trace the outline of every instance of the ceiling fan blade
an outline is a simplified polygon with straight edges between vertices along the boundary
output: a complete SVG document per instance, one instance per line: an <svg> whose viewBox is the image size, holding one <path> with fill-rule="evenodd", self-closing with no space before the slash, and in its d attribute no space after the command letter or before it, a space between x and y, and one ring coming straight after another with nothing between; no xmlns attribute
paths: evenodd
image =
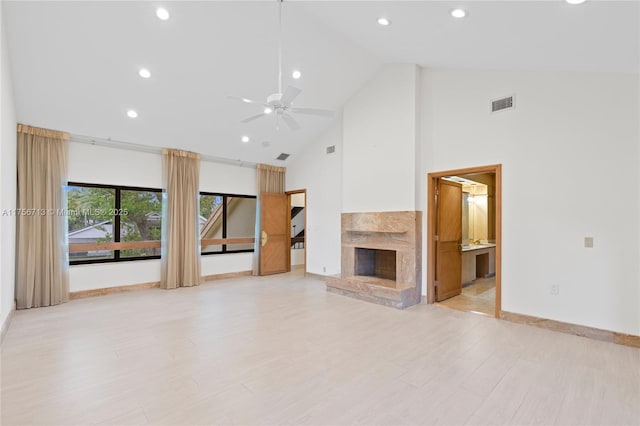
<svg viewBox="0 0 640 426"><path fill-rule="evenodd" d="M299 130L300 126L296 120L291 116L287 114L282 114L282 118L283 120L291 130Z"/></svg>
<svg viewBox="0 0 640 426"><path fill-rule="evenodd" d="M301 93L301 89L292 86L288 86L285 90L283 94L281 99L281 103L287 106L289 106L294 99Z"/></svg>
<svg viewBox="0 0 640 426"><path fill-rule="evenodd" d="M230 96L226 97L229 99L236 100L246 103L251 104L253 104L266 105L262 102L261 102L246 98L242 97L234 96Z"/></svg>
<svg viewBox="0 0 640 426"><path fill-rule="evenodd" d="M292 108L294 107L290 108L289 109L290 112L302 114L319 116L328 117L333 117L335 113L333 112L335 111L319 109L311 108Z"/></svg>
<svg viewBox="0 0 640 426"><path fill-rule="evenodd" d="M266 115L268 115L263 113L261 114L260 114L246 118L240 122L244 123L247 123L253 121L262 117Z"/></svg>

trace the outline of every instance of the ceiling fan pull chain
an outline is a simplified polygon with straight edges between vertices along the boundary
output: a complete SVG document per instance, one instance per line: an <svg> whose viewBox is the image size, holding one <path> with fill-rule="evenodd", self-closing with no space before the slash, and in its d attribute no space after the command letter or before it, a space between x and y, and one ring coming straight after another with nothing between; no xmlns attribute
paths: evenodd
<svg viewBox="0 0 640 426"><path fill-rule="evenodd" d="M279 4L278 15L278 25L279 29L278 38L278 93L282 93L282 4L283 0L278 0Z"/></svg>

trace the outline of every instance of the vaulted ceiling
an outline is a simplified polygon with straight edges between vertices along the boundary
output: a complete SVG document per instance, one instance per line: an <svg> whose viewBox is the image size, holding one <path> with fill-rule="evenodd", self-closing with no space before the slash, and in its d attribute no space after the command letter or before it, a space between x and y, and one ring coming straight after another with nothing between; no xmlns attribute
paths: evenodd
<svg viewBox="0 0 640 426"><path fill-rule="evenodd" d="M260 100L277 91L277 0L247 1L71 1L4 1L2 7L10 55L18 120L24 123L62 130L76 134L160 147L174 147L236 160L282 164L274 159L283 151L294 155L331 125L331 119L298 115L302 130L292 131L283 125L277 131L274 114L243 125L239 120L262 112L262 107L227 99L230 94ZM563 1L469 1L288 1L283 2L283 56L284 84L303 89L294 106L338 110L384 62L412 62L426 67L489 70L622 72L640 72L640 3L633 1L590 1L575 7ZM452 19L450 11L461 6L469 12L465 19ZM155 15L158 6L166 7L172 17L165 22ZM151 70L151 79L141 79L137 72L143 67ZM391 20L391 25L383 28L375 22L381 15ZM138 111L138 118L127 118L129 108ZM303 76L295 81L290 75L297 68ZM240 142L243 135L251 137L248 143Z"/></svg>

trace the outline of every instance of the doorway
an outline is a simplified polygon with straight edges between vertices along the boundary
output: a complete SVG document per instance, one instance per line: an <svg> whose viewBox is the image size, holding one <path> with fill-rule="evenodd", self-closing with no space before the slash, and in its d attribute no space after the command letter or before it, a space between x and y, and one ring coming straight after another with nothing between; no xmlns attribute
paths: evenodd
<svg viewBox="0 0 640 426"><path fill-rule="evenodd" d="M289 271L299 269L306 271L306 189L301 190L289 191L287 192L289 207L289 220L288 218L290 236L289 265Z"/></svg>
<svg viewBox="0 0 640 426"><path fill-rule="evenodd" d="M428 174L427 187L427 303L439 303L455 309L486 314L499 318L501 306L501 165L484 166L438 172Z"/></svg>

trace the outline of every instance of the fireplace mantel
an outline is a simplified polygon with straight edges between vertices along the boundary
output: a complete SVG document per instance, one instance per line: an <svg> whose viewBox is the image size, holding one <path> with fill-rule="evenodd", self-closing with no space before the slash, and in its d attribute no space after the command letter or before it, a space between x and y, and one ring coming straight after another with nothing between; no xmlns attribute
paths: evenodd
<svg viewBox="0 0 640 426"><path fill-rule="evenodd" d="M327 278L327 290L372 301L386 305L403 308L419 303L421 291L421 211L400 211L391 212L342 213L341 224L341 275ZM373 276L357 275L355 267L356 259L355 255L356 249L369 249L396 252L396 266L395 281Z"/></svg>
<svg viewBox="0 0 640 426"><path fill-rule="evenodd" d="M342 213L342 232L352 232L377 233L405 233L412 232L415 228L414 223L415 211L403 211L399 212L377 212L355 213Z"/></svg>

